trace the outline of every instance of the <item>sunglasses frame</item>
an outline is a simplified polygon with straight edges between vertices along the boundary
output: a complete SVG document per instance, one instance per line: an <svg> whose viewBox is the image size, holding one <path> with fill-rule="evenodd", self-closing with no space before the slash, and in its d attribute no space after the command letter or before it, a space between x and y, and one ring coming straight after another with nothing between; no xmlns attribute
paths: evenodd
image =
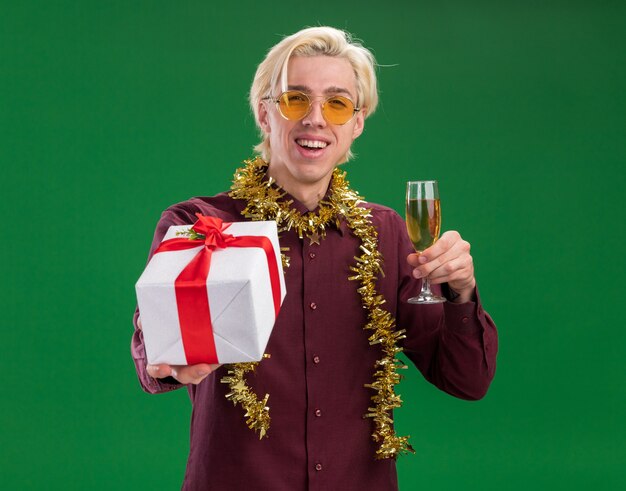
<svg viewBox="0 0 626 491"><path fill-rule="evenodd" d="M309 115L313 106L313 99L322 97L324 96L313 97L301 91L295 90L290 90L283 92L276 98L269 96L263 98L262 100L266 100L275 104L280 115L285 119L291 121L300 121ZM327 123L341 126L346 124L353 119L356 114L362 109L356 106L350 98L340 95L332 95L334 96L329 96L324 99L321 106L322 111L322 115ZM339 97L345 99L351 103L353 107L352 115L344 123L333 123L328 120L324 112L325 105L330 99ZM308 102L308 108L306 112L302 117L295 119L288 118L281 110L280 106L280 102L284 95L290 93L302 95Z"/></svg>

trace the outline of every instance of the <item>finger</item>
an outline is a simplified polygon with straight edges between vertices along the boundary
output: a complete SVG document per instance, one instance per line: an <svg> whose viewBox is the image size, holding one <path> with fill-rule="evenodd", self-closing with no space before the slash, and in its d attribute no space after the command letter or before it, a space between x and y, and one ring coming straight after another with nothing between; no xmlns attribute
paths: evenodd
<svg viewBox="0 0 626 491"><path fill-rule="evenodd" d="M141 319L139 316L137 319L137 328L140 330L142 330L142 324Z"/></svg>
<svg viewBox="0 0 626 491"><path fill-rule="evenodd" d="M156 365L147 365L146 370L149 375L154 378L162 378L167 377L172 375L172 369L170 365L164 364L158 364Z"/></svg>
<svg viewBox="0 0 626 491"><path fill-rule="evenodd" d="M455 268L463 267L463 264L454 261L459 258L465 258L466 262L471 262L470 249L470 244L462 239L457 241L448 249L440 255L431 259L425 264L420 265L414 272L414 276L417 277L431 276L433 272L445 265L449 265L444 268L448 273L453 272ZM442 271L438 272L441 276ZM450 264L452 260L454 263Z"/></svg>
<svg viewBox="0 0 626 491"><path fill-rule="evenodd" d="M446 263L432 273L429 277L431 284L438 284L447 283L451 290L455 291L463 301L469 301L472 297L476 283L473 264L471 256L467 255Z"/></svg>
<svg viewBox="0 0 626 491"><path fill-rule="evenodd" d="M419 259L420 253L418 252L414 252L416 253L412 253L407 256L407 261L411 266L416 267L420 265Z"/></svg>
<svg viewBox="0 0 626 491"><path fill-rule="evenodd" d="M181 384L198 384L211 373L217 369L220 365L218 364L197 364L188 366L180 365L172 366L172 376L178 380Z"/></svg>
<svg viewBox="0 0 626 491"><path fill-rule="evenodd" d="M455 283L465 285L471 283L473 276L473 265L469 256L467 257L457 258L446 263L433 271L428 277L431 283L435 284L446 283Z"/></svg>
<svg viewBox="0 0 626 491"><path fill-rule="evenodd" d="M432 246L422 251L418 260L421 265L431 261L445 253L455 245L461 238L460 234L456 231L446 231Z"/></svg>
<svg viewBox="0 0 626 491"><path fill-rule="evenodd" d="M465 247L462 243L458 243L458 245L455 245L452 250L424 266L424 268L430 269L432 267L429 274L429 278L436 278L444 276L450 276L461 270L473 270L473 261L472 257L469 253L468 247Z"/></svg>
<svg viewBox="0 0 626 491"><path fill-rule="evenodd" d="M476 285L475 277L472 275L457 280L449 279L448 280L442 279L431 281L431 284L442 284L447 283L450 289L458 295L456 298L459 298L459 304L468 301L475 297L473 293ZM460 271L457 275L461 275Z"/></svg>
<svg viewBox="0 0 626 491"><path fill-rule="evenodd" d="M451 289L458 294L463 297L467 297L467 301L473 297L473 292L476 285L476 281L473 273L469 279L461 281L453 280L449 281L448 284Z"/></svg>

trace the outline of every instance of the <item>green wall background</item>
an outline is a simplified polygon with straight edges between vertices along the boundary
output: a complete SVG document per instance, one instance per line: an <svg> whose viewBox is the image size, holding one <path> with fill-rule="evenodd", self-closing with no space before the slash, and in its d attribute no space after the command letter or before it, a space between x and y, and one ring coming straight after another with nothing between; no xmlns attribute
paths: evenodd
<svg viewBox="0 0 626 491"><path fill-rule="evenodd" d="M356 145L358 159L346 166L352 183L368 199L402 210L406 179L440 179L445 229L458 229L472 244L481 294L500 331L499 371L488 396L478 404L456 400L430 387L416 370L410 370L399 389L407 403L396 415L400 433L411 435L418 454L398 460L402 490L620 489L625 483L624 217L626 3L615 1L401 1L342 3L163 1L0 2L0 192L3 217L0 353L4 387L0 409L0 489L178 489L186 460L190 406L185 391L152 397L140 391L129 353L135 281L142 271L156 221L165 206L195 195L209 195L226 189L235 166L250 154L257 137L245 97L257 63L280 37L307 25L328 24L348 29L372 48L378 59L382 104Z"/></svg>

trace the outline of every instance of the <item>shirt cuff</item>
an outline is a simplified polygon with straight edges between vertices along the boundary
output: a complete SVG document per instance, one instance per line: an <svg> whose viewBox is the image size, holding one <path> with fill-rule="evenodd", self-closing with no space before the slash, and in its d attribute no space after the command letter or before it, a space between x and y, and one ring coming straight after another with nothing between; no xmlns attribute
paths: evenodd
<svg viewBox="0 0 626 491"><path fill-rule="evenodd" d="M447 284L442 284L442 294L449 300L443 304L444 308L445 324L448 329L458 332L477 332L482 330L482 324L479 317L479 309L480 303L477 288L474 287L472 298L473 300L463 303L454 303L450 295L458 297L458 294L450 290Z"/></svg>

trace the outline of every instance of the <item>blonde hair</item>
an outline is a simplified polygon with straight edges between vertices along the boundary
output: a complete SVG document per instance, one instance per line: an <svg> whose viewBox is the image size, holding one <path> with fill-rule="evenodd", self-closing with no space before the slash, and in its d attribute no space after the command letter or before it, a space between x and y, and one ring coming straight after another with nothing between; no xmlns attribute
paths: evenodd
<svg viewBox="0 0 626 491"><path fill-rule="evenodd" d="M327 56L345 58L350 62L355 73L357 90L357 97L356 106L364 109L366 118L373 114L378 103L377 82L375 71L375 59L372 53L358 42L354 41L352 37L348 32L330 27L312 27L301 30L290 36L286 37L269 50L265 58L258 66L250 91L249 100L262 141L253 148L264 160L269 161L271 157L271 152L269 139L262 129L259 122L259 104L262 99L269 96L273 96L272 91L280 82L281 92L286 90L288 77L288 63L292 56ZM349 149L342 162L354 157Z"/></svg>

